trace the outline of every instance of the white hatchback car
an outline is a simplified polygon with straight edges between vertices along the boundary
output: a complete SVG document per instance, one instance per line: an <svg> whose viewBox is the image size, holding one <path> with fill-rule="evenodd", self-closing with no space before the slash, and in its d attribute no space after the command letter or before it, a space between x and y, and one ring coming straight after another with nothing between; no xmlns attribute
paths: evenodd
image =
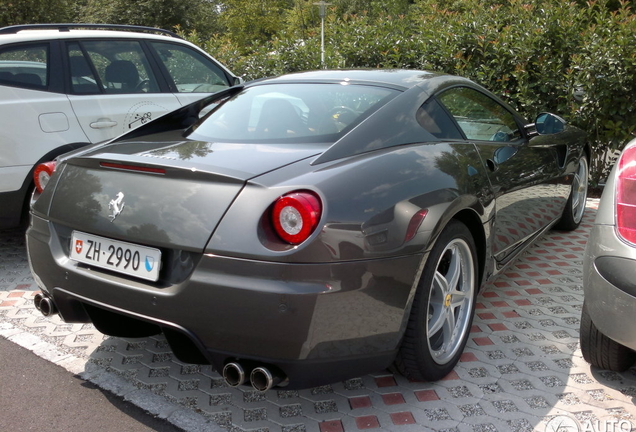
<svg viewBox="0 0 636 432"><path fill-rule="evenodd" d="M204 51L169 31L137 26L109 25L36 24L0 28L0 229L16 227L25 215L33 185L33 169L40 163L81 146L109 139L128 131L166 113L242 81Z"/></svg>

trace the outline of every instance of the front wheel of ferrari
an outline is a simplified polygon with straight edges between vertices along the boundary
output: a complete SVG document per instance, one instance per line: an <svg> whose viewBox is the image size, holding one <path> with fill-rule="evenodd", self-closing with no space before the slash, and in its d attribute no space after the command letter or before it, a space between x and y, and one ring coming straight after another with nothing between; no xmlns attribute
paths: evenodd
<svg viewBox="0 0 636 432"><path fill-rule="evenodd" d="M474 309L478 283L476 249L473 237L467 227L459 221L451 221L441 233L427 258L415 296L407 328L395 364L402 374L411 379L430 381L438 380L450 373L459 360L468 338L474 314Z"/></svg>
<svg viewBox="0 0 636 432"><path fill-rule="evenodd" d="M556 225L556 229L571 231L577 229L581 222L585 211L587 193L589 172L588 163L586 156L582 156L579 162L573 181L571 192L560 220Z"/></svg>

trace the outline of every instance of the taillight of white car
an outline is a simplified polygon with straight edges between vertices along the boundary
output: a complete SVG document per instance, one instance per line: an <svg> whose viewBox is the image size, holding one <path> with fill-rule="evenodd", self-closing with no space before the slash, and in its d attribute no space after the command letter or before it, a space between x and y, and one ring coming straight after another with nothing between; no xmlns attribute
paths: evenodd
<svg viewBox="0 0 636 432"><path fill-rule="evenodd" d="M322 205L318 196L311 192L307 191L297 191L285 195L279 198L274 204L271 218L276 234L284 241L293 245L297 245L305 241L315 230L318 225L322 212Z"/></svg>
<svg viewBox="0 0 636 432"><path fill-rule="evenodd" d="M34 177L35 187L40 194L44 189L49 181L55 170L56 166L56 162L54 161L40 163L36 168L34 172Z"/></svg>
<svg viewBox="0 0 636 432"><path fill-rule="evenodd" d="M621 238L630 243L636 245L636 141L625 148L618 162L618 175L616 181L616 221L617 231Z"/></svg>

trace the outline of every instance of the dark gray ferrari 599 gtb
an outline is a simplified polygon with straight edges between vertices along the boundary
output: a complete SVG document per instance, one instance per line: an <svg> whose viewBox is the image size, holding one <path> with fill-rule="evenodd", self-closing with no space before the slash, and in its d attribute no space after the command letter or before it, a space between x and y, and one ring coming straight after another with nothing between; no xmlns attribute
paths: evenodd
<svg viewBox="0 0 636 432"><path fill-rule="evenodd" d="M404 375L416 380L442 379L456 365L469 335L478 290L543 232L556 224L563 229L576 229L584 214L590 152L584 133L551 114L542 114L531 124L486 90L464 78L418 71L363 71L346 70L299 73L237 86L185 107L111 141L87 147L39 167L35 174L38 186L26 239L33 274L42 291L34 302L45 315L59 313L66 322L91 322L106 335L141 337L163 332L176 356L184 362L211 363L232 386L250 382L256 389L312 387L380 370L394 364Z"/></svg>

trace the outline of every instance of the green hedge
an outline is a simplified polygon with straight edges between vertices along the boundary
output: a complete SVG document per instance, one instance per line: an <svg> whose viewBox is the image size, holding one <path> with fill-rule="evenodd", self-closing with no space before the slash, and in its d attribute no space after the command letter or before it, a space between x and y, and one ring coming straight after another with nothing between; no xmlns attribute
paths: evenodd
<svg viewBox="0 0 636 432"><path fill-rule="evenodd" d="M611 156L624 145L636 129L636 110L633 101L636 90L636 18L626 2L610 8L607 1L588 2L584 5L556 0L511 0L506 2L475 0L452 1L415 0L404 15L392 16L387 15L373 16L363 13L340 16L328 15L326 26L326 68L411 68L445 72L470 78L490 89L512 104L529 119L544 111L554 112L588 131L595 152L591 164L591 181L594 186L606 177L613 161ZM236 46L229 38L217 37L203 41L193 33L186 37L202 46L236 73L248 80L285 73L320 68L320 30L303 31L304 38L290 25L266 43L248 49ZM584 90L585 97L582 102L576 101L572 94L578 89Z"/></svg>

